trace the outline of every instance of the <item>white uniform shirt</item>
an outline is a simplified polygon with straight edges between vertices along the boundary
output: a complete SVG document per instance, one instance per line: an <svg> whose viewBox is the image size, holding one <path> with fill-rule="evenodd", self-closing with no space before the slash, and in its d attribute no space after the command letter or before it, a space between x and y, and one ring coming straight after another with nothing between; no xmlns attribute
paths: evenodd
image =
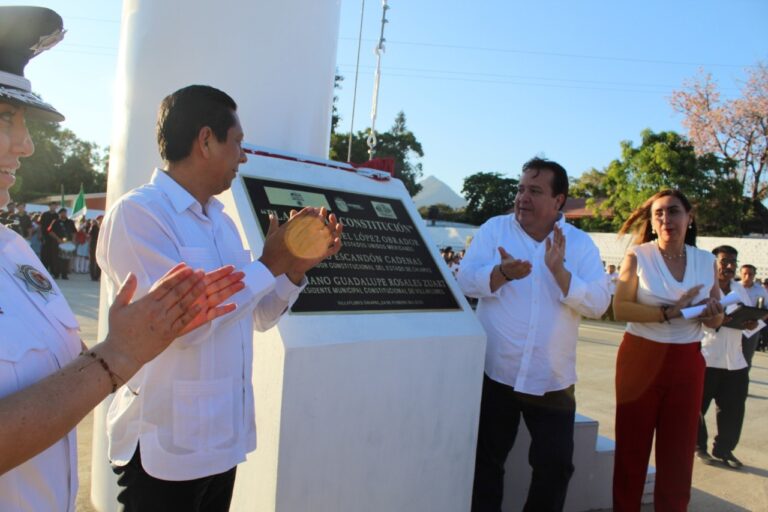
<svg viewBox="0 0 768 512"><path fill-rule="evenodd" d="M212 197L204 211L198 201L164 172L156 169L150 182L122 197L104 218L97 248L97 260L108 277L111 298L130 271L137 275L139 286L136 297L143 296L154 282L179 262L209 271L229 263L245 272L246 288L227 301L237 303L237 310L174 341L165 351L136 374L128 384L139 393L136 397L125 386L118 390L108 412L109 458L118 465L127 465L140 440L143 467L152 476L167 480L189 480L219 473L230 469L245 459L245 455L256 447L255 416L251 381L253 329L265 330L273 326L301 291L284 276L275 279L264 265L251 259L250 251L245 250L234 223L223 211L223 205Z"/></svg>
<svg viewBox="0 0 768 512"><path fill-rule="evenodd" d="M616 287L619 276L618 272L614 271L613 273L606 273L606 278L608 282L609 291L611 295L615 295Z"/></svg>
<svg viewBox="0 0 768 512"><path fill-rule="evenodd" d="M599 318L608 307L610 296L598 249L586 233L564 222L562 215L558 223L566 239L565 267L572 275L568 295L564 296L553 276L544 263L545 241L538 242L526 234L512 214L491 218L478 230L462 261L458 281L465 295L480 298L477 315L487 334L487 343L485 371L489 378L513 387L519 392L535 395L565 389L576 382L575 362L578 327L581 315ZM530 261L533 271L525 278L504 283L495 293L490 291L490 277L494 266L500 263L499 245L515 258Z"/></svg>
<svg viewBox="0 0 768 512"><path fill-rule="evenodd" d="M756 307L758 298L762 297L765 305L762 307L768 307L768 293L763 286L754 283L750 288L744 287L744 288L749 296L751 303L744 302L745 305L754 306Z"/></svg>
<svg viewBox="0 0 768 512"><path fill-rule="evenodd" d="M55 372L76 358L81 349L78 323L60 290L23 238L4 226L0 226L0 397L5 397L21 390ZM0 476L0 510L4 512L29 511L74 511L77 488L77 462L75 429L33 458ZM34 290L30 291L25 281L17 275L23 265L28 265L25 275L33 277L32 267L47 280L51 287L51 293L42 295Z"/></svg>
<svg viewBox="0 0 768 512"><path fill-rule="evenodd" d="M649 242L630 248L637 258L637 274L638 278L637 303L655 306L672 305L687 291L697 285L703 285L692 301L695 304L709 297L712 288L715 282L715 257L710 253L685 244L686 268L682 283L673 277L666 264L656 242ZM679 317L666 322L627 322L627 332L657 342L682 344L701 341L703 335L702 322L697 319L686 319Z"/></svg>
<svg viewBox="0 0 768 512"><path fill-rule="evenodd" d="M735 370L743 369L748 366L742 350L742 330L725 327L715 330L704 326L704 333L701 350L706 362L707 367ZM739 295L740 302L749 305L750 299L745 288L739 282L731 281L731 290ZM734 305L728 308L728 313L737 307ZM722 290L717 288L721 299L723 296Z"/></svg>

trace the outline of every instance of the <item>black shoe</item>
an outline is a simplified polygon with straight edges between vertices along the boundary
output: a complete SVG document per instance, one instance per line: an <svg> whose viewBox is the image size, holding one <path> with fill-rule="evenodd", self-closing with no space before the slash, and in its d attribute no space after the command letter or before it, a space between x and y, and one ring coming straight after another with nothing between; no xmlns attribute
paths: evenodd
<svg viewBox="0 0 768 512"><path fill-rule="evenodd" d="M727 466L734 469L739 469L744 465L741 461L734 456L732 452L728 452L722 456L714 455L714 458L718 460Z"/></svg>
<svg viewBox="0 0 768 512"><path fill-rule="evenodd" d="M62 276L62 279L65 280L69 280L68 276Z"/></svg>
<svg viewBox="0 0 768 512"><path fill-rule="evenodd" d="M700 459L704 464L711 465L715 463L715 459L708 453L706 449L702 448L696 448L696 457Z"/></svg>

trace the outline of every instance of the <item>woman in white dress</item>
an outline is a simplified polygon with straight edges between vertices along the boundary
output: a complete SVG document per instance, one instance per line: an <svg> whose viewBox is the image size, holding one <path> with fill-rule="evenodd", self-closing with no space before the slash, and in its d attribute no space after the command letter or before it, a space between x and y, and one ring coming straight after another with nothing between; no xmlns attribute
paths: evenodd
<svg viewBox="0 0 768 512"><path fill-rule="evenodd" d="M678 190L663 190L650 198L632 214L621 228L620 233L634 232L636 244L629 248L622 263L613 303L616 321L627 321L627 328L618 352L616 367L616 445L613 488L614 512L639 511L654 434L656 438L656 476L654 494L655 510L667 512L684 512L689 502L693 461L703 389L705 365L700 349L704 326L716 328L723 322L723 310L720 304L714 257L711 253L696 248L696 227L691 204ZM704 305L704 311L698 317L685 319L681 310L692 304Z"/></svg>

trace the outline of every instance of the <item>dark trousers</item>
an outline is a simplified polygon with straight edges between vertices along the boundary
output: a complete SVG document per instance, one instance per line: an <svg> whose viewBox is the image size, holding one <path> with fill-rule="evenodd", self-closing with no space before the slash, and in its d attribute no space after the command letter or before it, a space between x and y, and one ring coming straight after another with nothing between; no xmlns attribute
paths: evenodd
<svg viewBox="0 0 768 512"><path fill-rule="evenodd" d="M70 263L70 259L58 257L54 259L54 265L52 271L53 277L57 278L61 277L66 279L68 278Z"/></svg>
<svg viewBox="0 0 768 512"><path fill-rule="evenodd" d="M219 474L187 481L168 481L155 478L146 473L142 466L139 446L135 453L127 465L113 468L118 477L119 492L118 501L126 512L225 512L229 510L235 479L236 467Z"/></svg>
<svg viewBox="0 0 768 512"><path fill-rule="evenodd" d="M95 251L91 251L90 255L89 264L89 271L91 280L96 281L100 279L101 274L101 270L96 260Z"/></svg>
<svg viewBox="0 0 768 512"><path fill-rule="evenodd" d="M752 365L752 360L756 349L758 344L760 334L759 332L750 337L742 336L742 350L744 357L746 359L749 369Z"/></svg>
<svg viewBox="0 0 768 512"><path fill-rule="evenodd" d="M614 512L639 512L654 435L656 436L656 476L654 492L654 510L669 512L685 512L689 501L698 421L700 412L705 366L699 343L676 344L660 343L625 333L617 355L615 386L617 403L615 428L616 438L613 485Z"/></svg>
<svg viewBox="0 0 768 512"><path fill-rule="evenodd" d="M512 387L497 382L485 376L483 385L472 506L472 512L500 512L503 494L504 466L508 455L514 444L521 415L531 435L531 442L528 459L533 471L524 511L546 512L563 510L569 482L574 470L572 459L574 444L575 396L573 387L536 396L516 392Z"/></svg>
<svg viewBox="0 0 768 512"><path fill-rule="evenodd" d="M716 413L717 433L715 437L712 451L713 455L720 457L725 455L734 450L739 440L743 422L749 381L749 369L731 370L706 367L703 397L698 433L697 447L706 450L708 438L705 415L713 398L717 408Z"/></svg>
<svg viewBox="0 0 768 512"><path fill-rule="evenodd" d="M45 240L41 247L41 261L48 271L53 275L58 261L58 244L51 240ZM46 233L45 235L46 239L48 236Z"/></svg>

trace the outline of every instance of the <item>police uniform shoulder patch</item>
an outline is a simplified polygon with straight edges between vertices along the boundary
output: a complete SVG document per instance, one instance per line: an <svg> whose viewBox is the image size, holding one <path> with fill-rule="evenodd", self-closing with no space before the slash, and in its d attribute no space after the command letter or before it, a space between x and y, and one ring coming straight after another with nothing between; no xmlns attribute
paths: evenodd
<svg viewBox="0 0 768 512"><path fill-rule="evenodd" d="M16 271L15 276L21 279L25 284L28 291L39 294L47 301L50 295L55 295L56 293L50 280L41 272L33 266L25 264L19 264Z"/></svg>

